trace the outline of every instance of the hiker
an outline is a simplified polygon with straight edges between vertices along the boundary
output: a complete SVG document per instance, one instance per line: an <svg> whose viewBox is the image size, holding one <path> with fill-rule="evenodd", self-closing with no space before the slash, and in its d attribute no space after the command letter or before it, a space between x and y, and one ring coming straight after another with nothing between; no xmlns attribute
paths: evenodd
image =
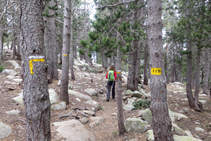
<svg viewBox="0 0 211 141"><path fill-rule="evenodd" d="M110 97L110 92L112 86L112 99L115 99L115 82L117 78L117 75L115 70L115 66L113 65L111 65L106 75L106 79L108 79L107 86L107 91L108 89L107 94L107 101L109 101Z"/></svg>

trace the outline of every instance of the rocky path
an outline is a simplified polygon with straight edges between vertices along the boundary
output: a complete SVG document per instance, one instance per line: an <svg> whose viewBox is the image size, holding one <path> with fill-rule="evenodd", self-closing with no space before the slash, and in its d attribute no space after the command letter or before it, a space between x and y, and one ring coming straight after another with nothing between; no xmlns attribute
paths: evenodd
<svg viewBox="0 0 211 141"><path fill-rule="evenodd" d="M88 141L136 141L153 140L153 136L149 136L152 134L150 121L151 117L149 109L141 110L132 110L134 102L146 100L145 98L150 99L150 93L148 85L140 87L140 92L136 92L126 91L125 87L126 81L126 72L123 76L124 81L123 85L124 93L123 91L124 98L123 103L124 107L124 118L130 124L126 126L128 133L118 136L117 115L117 107L116 100L105 101L106 95L106 82L105 75L106 71L99 73L102 68L98 66L92 68L80 61L75 61L76 65L74 67L75 69L76 81L70 80L69 90L70 106L66 107L64 103L60 102L58 98L60 88L58 80L49 85L49 91L51 103L51 120L52 140L55 141L61 140L74 141L79 140ZM184 139L188 141L211 141L211 101L208 96L201 93L199 95L199 99L203 104L205 111L201 113L196 112L188 107L187 98L184 85L181 83L176 82L168 85L168 103L170 111L170 115L173 122L173 132L175 140L178 141ZM0 141L25 140L25 121L23 101L21 95L22 90L21 81L22 81L19 74L19 67L13 59L6 62L6 70L0 74ZM71 113L76 116L63 116ZM133 124L139 122L138 126ZM84 116L81 112L86 114Z"/></svg>

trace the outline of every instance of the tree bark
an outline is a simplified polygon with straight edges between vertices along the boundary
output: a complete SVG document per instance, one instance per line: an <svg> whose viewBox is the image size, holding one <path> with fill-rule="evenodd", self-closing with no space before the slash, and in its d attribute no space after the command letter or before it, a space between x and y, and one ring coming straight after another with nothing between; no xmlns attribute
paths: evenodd
<svg viewBox="0 0 211 141"><path fill-rule="evenodd" d="M73 67L74 63L74 54L73 39L73 28L74 30L73 25L73 15L71 15L71 28L70 43L70 61L71 75L71 79L74 80L75 80L74 69ZM71 12L72 14L72 10L73 6L72 8L73 3L71 1Z"/></svg>
<svg viewBox="0 0 211 141"><path fill-rule="evenodd" d="M205 48L205 58L206 62L205 63L205 68L204 66L205 70L204 69L205 73L204 80L203 93L208 94L209 94L209 83L210 69L211 61L210 57L211 59L210 50L211 52L210 48L206 47L208 48Z"/></svg>
<svg viewBox="0 0 211 141"><path fill-rule="evenodd" d="M0 62L2 62L3 58L3 32L4 32L1 22L0 25Z"/></svg>
<svg viewBox="0 0 211 141"><path fill-rule="evenodd" d="M20 0L21 14L21 39L20 44L23 52L22 56L24 65L24 83L23 98L25 107L26 125L26 140L29 141L45 141L43 140L49 141L51 140L50 121L50 103L48 91L47 72L47 65L45 59L44 39L44 35L43 16L42 17L43 9L43 1L31 0Z"/></svg>
<svg viewBox="0 0 211 141"><path fill-rule="evenodd" d="M138 50L137 48L136 55L136 59L134 60L136 60L135 64L136 62L135 67L136 65L135 70L135 75L134 86L135 90L139 91L138 90L138 85L140 81L140 65L141 51L141 47L140 46L144 45L141 43L136 42L138 43L136 43ZM139 42L141 42L140 40Z"/></svg>
<svg viewBox="0 0 211 141"><path fill-rule="evenodd" d="M119 133L120 135L124 133L125 132L124 121L122 101L122 81L121 66L121 56L120 45L117 49L117 60L116 64L117 72L117 110L118 108L117 112L118 124ZM118 38L119 37L119 33L117 33Z"/></svg>
<svg viewBox="0 0 211 141"><path fill-rule="evenodd" d="M201 110L198 104L198 95L200 87L200 59L201 49L199 48L197 48L197 57L196 61L197 59L196 66L197 66L196 71L196 75L195 90L195 108L193 108L197 111L201 111L202 109Z"/></svg>
<svg viewBox="0 0 211 141"><path fill-rule="evenodd" d="M146 43L145 49L144 53L145 51L144 55L145 53L144 58L144 82L142 82L146 85L148 85L148 76L147 72L148 66L148 43Z"/></svg>
<svg viewBox="0 0 211 141"><path fill-rule="evenodd" d="M171 71L171 82L174 83L175 81L175 72L176 74L175 70L176 72L175 67L175 55L176 54L172 53L172 58ZM174 46L172 47L174 48ZM174 50L175 49L173 49L173 50Z"/></svg>
<svg viewBox="0 0 211 141"><path fill-rule="evenodd" d="M148 34L149 51L150 57L150 65L151 69L154 68L161 68L161 75L151 75L150 81L151 93L152 97L151 98L151 104L150 106L152 113L153 130L155 141L173 141L173 137L171 132L171 128L172 126L168 111L167 98L166 79L165 79L164 58L163 44L162 35L162 19L161 21L162 5L161 7L162 1L160 0L149 0L148 3L148 30L147 28Z"/></svg>
<svg viewBox="0 0 211 141"><path fill-rule="evenodd" d="M195 107L194 104L194 98L192 94L192 57L191 46L191 42L192 41L188 40L186 45L187 47L187 51L191 52L187 54L187 66L186 81L186 89L188 101L190 108L194 108Z"/></svg>
<svg viewBox="0 0 211 141"><path fill-rule="evenodd" d="M64 17L63 34L63 47L62 64L62 70L61 83L60 96L60 100L65 101L68 106L69 104L68 88L69 76L69 62L70 44L70 32L71 14L71 4L72 0L65 0L64 9Z"/></svg>

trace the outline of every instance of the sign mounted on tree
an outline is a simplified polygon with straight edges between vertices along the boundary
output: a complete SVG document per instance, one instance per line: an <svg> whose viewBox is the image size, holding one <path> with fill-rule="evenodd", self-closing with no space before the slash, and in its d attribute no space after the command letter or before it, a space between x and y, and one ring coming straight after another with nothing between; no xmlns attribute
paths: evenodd
<svg viewBox="0 0 211 141"><path fill-rule="evenodd" d="M161 69L162 68L151 68L151 75L161 75L161 71L162 73Z"/></svg>
<svg viewBox="0 0 211 141"><path fill-rule="evenodd" d="M29 56L30 62L29 60L30 73L33 74L34 74L33 69L33 62L44 62L45 61L44 56Z"/></svg>

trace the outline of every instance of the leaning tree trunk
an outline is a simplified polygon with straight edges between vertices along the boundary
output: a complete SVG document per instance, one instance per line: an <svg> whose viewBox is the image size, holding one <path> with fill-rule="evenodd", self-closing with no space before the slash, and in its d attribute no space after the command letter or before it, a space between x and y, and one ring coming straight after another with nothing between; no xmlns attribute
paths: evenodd
<svg viewBox="0 0 211 141"><path fill-rule="evenodd" d="M21 39L20 43L22 50L22 55L24 67L24 83L23 98L25 107L26 125L26 140L29 141L45 141L43 140L49 141L51 140L50 121L50 103L48 91L47 70L47 65L45 59L44 38L43 13L43 8L44 8L42 0L38 1L39 0L20 0L21 14Z"/></svg>
<svg viewBox="0 0 211 141"><path fill-rule="evenodd" d="M198 104L198 95L200 87L200 57L201 49L199 48L197 48L197 59L195 60L197 60L196 64L197 62L196 66L197 66L196 72L196 76L195 89L195 108L193 108L197 111L201 111L202 109L201 110Z"/></svg>
<svg viewBox="0 0 211 141"><path fill-rule="evenodd" d="M160 68L160 73L156 73L159 75L151 75L150 81L151 93L151 106L150 106L152 113L153 130L155 141L173 141L173 137L171 132L171 128L172 126L168 111L167 98L166 79L165 79L164 58L163 44L162 35L162 22L161 18L162 8L161 3L162 5L162 0L149 0L148 3L148 30L147 28L148 34L149 49L150 59L150 66L151 70L154 68ZM159 72L159 69L156 70Z"/></svg>
<svg viewBox="0 0 211 141"><path fill-rule="evenodd" d="M117 59L116 63L117 73L117 111L118 125L119 133L120 135L124 133L125 132L124 121L122 101L122 81L121 66L121 55L120 46L118 46L117 51ZM117 35L119 39L120 34L119 36L119 31L117 34Z"/></svg>
<svg viewBox="0 0 211 141"><path fill-rule="evenodd" d="M210 71L211 59L210 60L211 56L210 50L211 52L210 48L206 47L208 48L205 48L205 58L206 62L205 63L205 68L204 66L205 70L204 69L205 73L204 80L203 93L208 94L209 92L209 81Z"/></svg>
<svg viewBox="0 0 211 141"><path fill-rule="evenodd" d="M187 47L187 51L189 51L189 53L187 55L187 65L186 80L186 89L188 101L190 108L194 108L195 107L194 104L194 98L192 94L192 57L191 46L191 42L192 41L188 40L186 45Z"/></svg>
<svg viewBox="0 0 211 141"><path fill-rule="evenodd" d="M71 14L71 0L65 0L64 9L64 17L63 34L63 46L62 63L62 70L61 83L60 96L60 100L65 101L68 106L69 104L68 88L69 74L69 62L70 44L70 32Z"/></svg>

